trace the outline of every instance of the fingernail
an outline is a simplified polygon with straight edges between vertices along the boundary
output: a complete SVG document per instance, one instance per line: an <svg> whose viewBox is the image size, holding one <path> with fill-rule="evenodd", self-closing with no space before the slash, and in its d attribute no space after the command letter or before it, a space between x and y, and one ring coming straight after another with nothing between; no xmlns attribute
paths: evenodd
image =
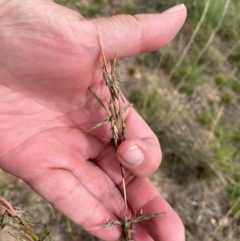
<svg viewBox="0 0 240 241"><path fill-rule="evenodd" d="M167 14L175 12L182 11L185 7L185 5L184 4L180 4L178 5L177 5L163 12L164 14L167 13Z"/></svg>
<svg viewBox="0 0 240 241"><path fill-rule="evenodd" d="M127 163L134 167L138 166L139 165L144 161L144 155L143 153L138 146L134 145L135 146L132 146L127 149L122 153L120 155Z"/></svg>

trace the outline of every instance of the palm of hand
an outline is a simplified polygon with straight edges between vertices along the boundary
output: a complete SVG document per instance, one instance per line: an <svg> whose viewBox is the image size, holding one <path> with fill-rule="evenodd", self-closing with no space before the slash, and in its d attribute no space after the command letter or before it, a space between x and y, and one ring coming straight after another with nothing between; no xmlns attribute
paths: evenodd
<svg viewBox="0 0 240 241"><path fill-rule="evenodd" d="M96 206L98 197L105 199L112 190L113 186L112 182L102 170L87 160L96 159L104 149L109 149L109 144L99 137L103 135L97 130L88 134L89 129L101 119L97 116L99 107L89 92L88 87L97 82L101 81L101 70L99 72L98 53L81 42L88 43L87 37L84 32L77 41L69 29L67 19L71 16L80 22L80 16L69 10L60 8L56 5L50 5L46 10L60 15L54 16L46 14L45 18L38 14L39 9L33 8L23 10L15 9L4 16L1 24L8 29L2 41L1 50L5 59L1 59L1 86L0 90L2 98L1 103L1 139L3 144L0 150L2 167L14 175L18 176L30 184L35 189L46 197L48 201L56 205L59 209L63 208L59 202L67 197L71 200L76 193L72 190L78 186L80 194L92 201L92 207ZM6 110L3 105L10 101L11 103ZM44 187L44 183L48 183L49 194ZM88 219L83 216L82 220ZM81 208L86 209L86 205ZM96 215L100 214L95 211ZM83 183L82 188L79 187Z"/></svg>
<svg viewBox="0 0 240 241"><path fill-rule="evenodd" d="M6 124L9 129L1 136L5 137L5 145L0 150L2 156L9 154L26 142L30 142L42 135L45 142L50 142L50 132L54 132L56 136L54 137L56 145L58 134L55 132L61 132L65 138L60 138L59 142L66 142L61 144L63 147L67 147L67 142L74 142L80 131L87 132L98 120L95 119L97 110L99 109L88 90L91 85L101 81L101 73L97 64L98 54L86 47L81 45L81 41L73 40L74 36L69 33L66 26L67 16L62 21L62 27L60 30L61 21L45 18L29 10L31 14L27 17L27 12L19 16L12 22L14 11L3 18L2 25L8 27L8 18L12 28L6 29L6 33L1 43L1 77L0 81L1 85L2 102L12 101L11 108L2 111L6 119L2 126L2 130ZM11 137L11 133L18 133L13 142L7 142ZM70 10L64 9L66 14L74 14ZM94 156L84 156L86 160ZM94 134L98 135L97 130ZM67 138L68 134L71 138ZM49 145L47 149L51 149ZM87 42L87 40L81 40Z"/></svg>

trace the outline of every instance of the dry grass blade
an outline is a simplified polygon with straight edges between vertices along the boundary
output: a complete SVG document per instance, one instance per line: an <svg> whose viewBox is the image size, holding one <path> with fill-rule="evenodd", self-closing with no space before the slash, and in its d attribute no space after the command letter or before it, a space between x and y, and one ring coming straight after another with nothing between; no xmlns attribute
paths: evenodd
<svg viewBox="0 0 240 241"><path fill-rule="evenodd" d="M98 102L107 112L109 118L94 126L94 129L103 125L110 122L114 146L116 150L122 142L126 140L125 123L123 118L123 114L132 106L131 104L121 110L121 102L125 102L119 85L120 81L119 79L115 77L114 72L116 61L116 54L111 67L111 71L109 72L107 67L107 63L99 35L98 36L100 49L100 53L103 61L102 72L105 81L109 91L109 100L107 100L108 107L103 101L94 91L90 89L90 91L94 97ZM132 212L128 212L128 207L126 191L125 175L125 171L124 167L120 164L120 169L122 177L122 185L125 211L123 220L117 220L105 223L98 226L92 229L108 228L115 226L123 226L123 231L121 241L133 241L133 232L132 228L134 223L140 222L146 220L152 219L164 213L154 213L146 215L140 215L132 219L127 216Z"/></svg>
<svg viewBox="0 0 240 241"><path fill-rule="evenodd" d="M110 122L110 120L108 119L105 120L97 124L90 129L90 131L104 125Z"/></svg>
<svg viewBox="0 0 240 241"><path fill-rule="evenodd" d="M189 41L182 53L180 57L175 65L171 71L169 75L167 80L169 81L172 77L176 70L181 64L186 56L196 37L199 30L203 23L209 8L211 0L207 0L206 4L200 19Z"/></svg>
<svg viewBox="0 0 240 241"><path fill-rule="evenodd" d="M217 25L215 29L213 31L211 35L205 45L202 49L201 51L194 62L194 65L196 65L202 57L213 41L214 37L215 39L216 34L219 30L222 24L224 18L229 7L231 0L227 0L225 3L225 5L219 20Z"/></svg>
<svg viewBox="0 0 240 241"><path fill-rule="evenodd" d="M109 117L111 116L110 110L108 108L101 98L99 97L98 96L90 87L89 90L98 102L106 111Z"/></svg>
<svg viewBox="0 0 240 241"><path fill-rule="evenodd" d="M132 223L136 223L152 219L157 217L160 216L166 212L155 212L157 213L153 213L145 215L140 215L135 218L132 219L128 219L127 222ZM116 226L120 226L124 225L124 220L112 220L114 221L106 222L105 223L93 228L92 230L97 229L108 228Z"/></svg>
<svg viewBox="0 0 240 241"><path fill-rule="evenodd" d="M32 231L30 227L35 225L30 221L31 220L29 216L19 209L15 208L13 208L11 204L2 197L0 195L0 207L4 212L0 225L1 228L3 228L4 221L7 220L9 224L13 224L13 226L19 231L15 233L11 232L8 233L11 235L15 238L19 240L30 241L44 241L48 236L50 240L50 231L48 231L44 234L42 238L41 238Z"/></svg>
<svg viewBox="0 0 240 241"><path fill-rule="evenodd" d="M4 211L9 215L13 217L16 216L17 216L17 214L15 210L8 201L7 201L2 197L0 197L0 208Z"/></svg>
<svg viewBox="0 0 240 241"><path fill-rule="evenodd" d="M124 223L124 221L120 220L112 220L114 221L106 222L105 223L95 227L90 230L95 230L99 229L108 228L116 226L122 226Z"/></svg>
<svg viewBox="0 0 240 241"><path fill-rule="evenodd" d="M164 214L166 212L155 212L157 213L152 213L150 214L137 216L136 218L129 220L133 223L135 223L144 221L148 220L153 219Z"/></svg>

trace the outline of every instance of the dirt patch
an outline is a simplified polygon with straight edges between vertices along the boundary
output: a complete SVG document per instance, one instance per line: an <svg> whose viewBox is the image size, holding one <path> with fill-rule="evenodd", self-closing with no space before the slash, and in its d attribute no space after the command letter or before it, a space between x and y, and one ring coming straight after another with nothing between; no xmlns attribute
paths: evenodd
<svg viewBox="0 0 240 241"><path fill-rule="evenodd" d="M239 233L234 233L234 227L231 226L231 218L226 215L229 209L229 198L221 182L217 181L211 182L197 180L183 185L178 185L175 181L159 170L151 179L162 194L180 216L186 228L186 237L188 241L204 240L205 241L226 240L237 241L239 237Z"/></svg>

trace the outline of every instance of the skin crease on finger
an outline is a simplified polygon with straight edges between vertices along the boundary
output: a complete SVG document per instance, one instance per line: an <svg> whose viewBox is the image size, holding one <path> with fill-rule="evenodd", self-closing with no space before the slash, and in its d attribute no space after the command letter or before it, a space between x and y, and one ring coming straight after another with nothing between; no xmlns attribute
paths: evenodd
<svg viewBox="0 0 240 241"><path fill-rule="evenodd" d="M47 200L54 202L56 207L79 225L83 225L87 229L94 225L88 212L88 204L98 208L95 213L96 223L103 222L105 217L114 218L119 211L110 211L113 204L108 200L109 209L102 205L98 190L84 185L82 171L80 166L76 172L74 167L78 166L80 157L73 161L75 152L84 152L83 162L95 160L92 164L93 168L89 165L89 170L101 171L105 176L108 172L108 179L113 187L121 181L114 179L114 171L110 170L113 165L105 166L113 160L102 159L100 152L104 149L105 142L101 139L103 135L100 130L91 135L83 131L83 125L91 127L89 116L95 116L99 113L98 108L93 108L92 96L88 92L89 85L97 89L101 82L99 64L99 46L96 33L97 25L107 60L111 60L117 51L119 57L125 57L157 49L170 41L181 27L186 17L186 9L179 12L151 15L151 14L131 16L120 15L104 19L86 21L77 13L47 0L25 0L24 4L19 0L0 1L0 19L0 28L1 32L0 39L0 62L4 64L5 69L0 67L2 84L8 84L17 88L17 93L13 89L1 98L10 97L10 102L4 102L3 98L0 103L0 116L7 104L11 103L10 113L4 115L4 125L0 125L0 140L4 147L4 158L0 159L1 168L26 181L42 196ZM135 178L128 183L129 203L133 209L140 209L144 206L144 212L161 211L167 211L161 222L149 222L153 228L147 227L148 223L135 226L142 236L135 240L151 241L150 237L142 226L157 240L166 241L183 241L182 225L175 213L147 179L141 178ZM142 123L141 117L132 110L130 115L126 118L129 138L137 140L141 139L141 147L144 152L149 151L148 145L152 145L151 141L145 143L146 139L155 141L156 137L142 124L141 137L136 129L130 133L135 121ZM134 174L141 176L150 175L159 164L160 153L153 149L147 153L148 159L154 160L147 172L144 165L137 168ZM119 231L109 230L100 230L96 235L106 239L119 236ZM70 119L70 114L73 110L78 113L77 118ZM86 109L79 111L75 108L66 109L75 106L81 105ZM82 197L83 193L89 198L89 202ZM88 149L94 149L94 153L88 153ZM24 106L20 115L18 108ZM79 144L79 136L84 143ZM31 181L30 175L36 176ZM41 36L48 37L41 40ZM82 207L78 206L81 200ZM30 93L30 98L25 94ZM51 108L55 104L57 108ZM57 140L63 138L63 142ZM128 145L133 143L129 140ZM117 162L115 155L113 159ZM181 237L177 236L177 231Z"/></svg>

